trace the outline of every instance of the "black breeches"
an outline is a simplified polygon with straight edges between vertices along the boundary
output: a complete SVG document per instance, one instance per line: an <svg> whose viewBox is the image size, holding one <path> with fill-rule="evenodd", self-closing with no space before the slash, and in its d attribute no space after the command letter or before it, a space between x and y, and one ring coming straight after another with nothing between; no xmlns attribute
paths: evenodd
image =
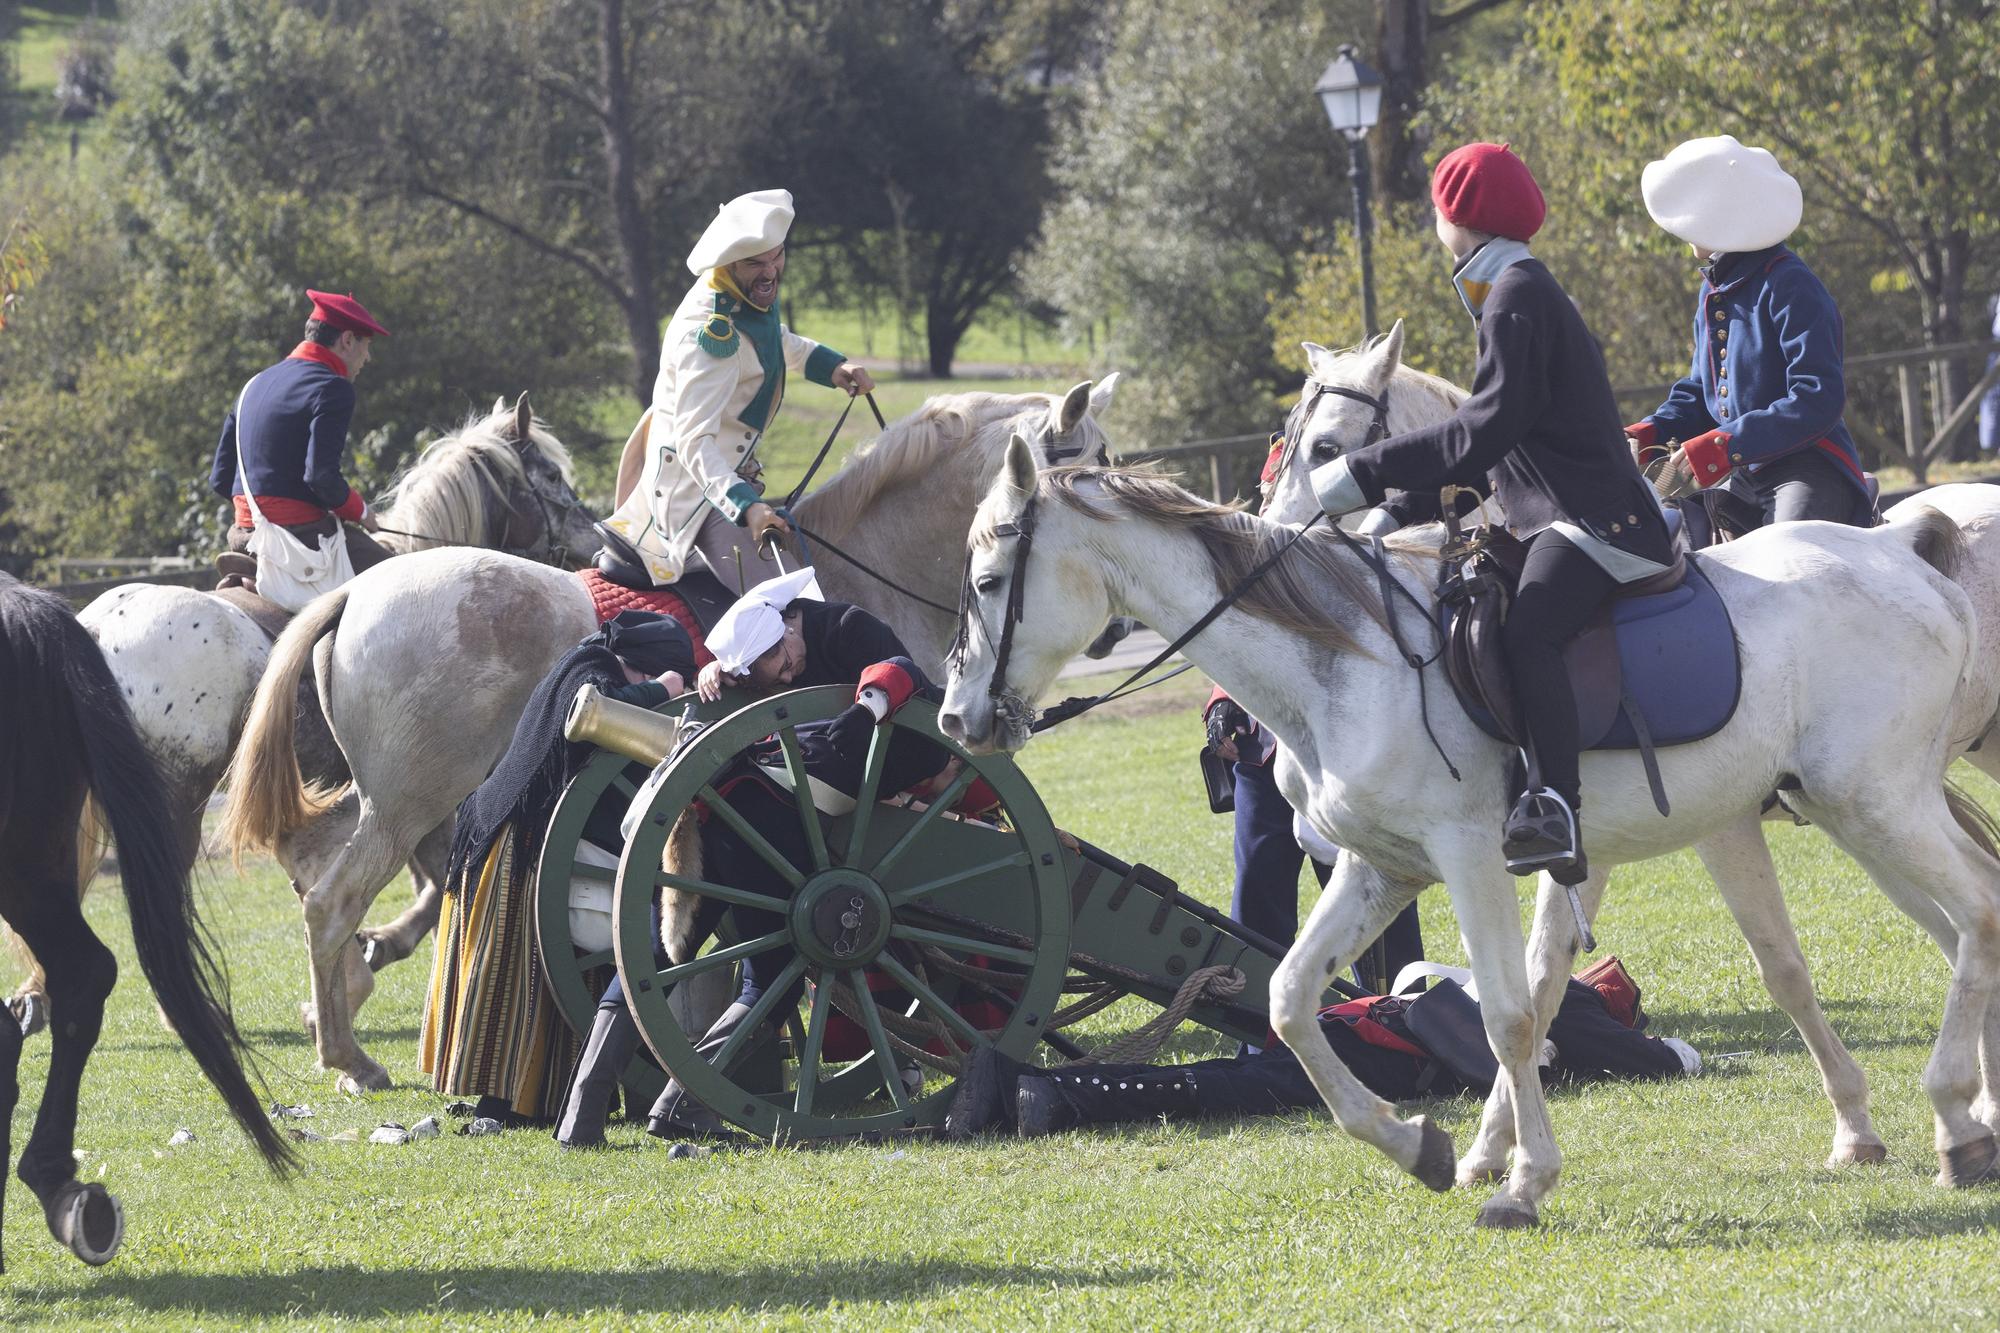
<svg viewBox="0 0 2000 1333"><path fill-rule="evenodd" d="M1586 627L1618 585L1584 552L1554 530L1546 530L1532 538L1515 601L1504 626L1504 641L1514 689L1544 783L1576 808L1580 806L1576 704L1562 653L1567 643Z"/></svg>
<svg viewBox="0 0 2000 1333"><path fill-rule="evenodd" d="M1835 460L1818 447L1806 447L1755 470L1738 473L1726 485L1706 493L1713 514L1730 527L1742 533L1778 522L1821 520L1867 527L1873 518L1865 496Z"/></svg>

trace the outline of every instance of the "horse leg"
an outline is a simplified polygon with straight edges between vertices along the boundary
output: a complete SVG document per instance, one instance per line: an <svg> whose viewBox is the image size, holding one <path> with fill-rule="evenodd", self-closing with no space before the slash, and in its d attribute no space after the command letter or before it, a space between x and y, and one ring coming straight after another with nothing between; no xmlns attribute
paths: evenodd
<svg viewBox="0 0 2000 1333"><path fill-rule="evenodd" d="M5 1177L12 1160L11 1149L11 1133L12 1119L19 1098L18 1067L25 1035L20 1027L0 1019L0 1222L4 1221ZM4 1256L0 1256L0 1274L5 1272Z"/></svg>
<svg viewBox="0 0 2000 1333"><path fill-rule="evenodd" d="M1766 991L1792 1021L1813 1056L1835 1114L1836 1128L1828 1166L1878 1162L1886 1158L1886 1147L1873 1128L1869 1112L1867 1078L1830 1025L1821 1008L1786 906L1759 818L1751 816L1706 838L1695 847L1749 946Z"/></svg>
<svg viewBox="0 0 2000 1333"><path fill-rule="evenodd" d="M1327 987L1422 889L1422 884L1394 883L1351 853L1343 850L1299 937L1273 975L1269 992L1273 1029L1296 1056L1343 1131L1373 1145L1432 1190L1449 1189L1453 1164L1450 1137L1424 1116L1400 1122L1391 1105L1373 1093L1344 1065L1321 1033L1317 1017Z"/></svg>
<svg viewBox="0 0 2000 1333"><path fill-rule="evenodd" d="M25 895L6 904L10 923L39 958L45 960L53 1020L51 1061L44 1094L17 1174L40 1200L50 1232L88 1264L99 1265L111 1260L122 1242L124 1219L119 1203L98 1183L80 1184L75 1179L74 1138L82 1074L101 1030L104 1005L118 975L115 957L89 929L75 896L73 844L64 839L56 855L63 863L60 873L24 879Z"/></svg>
<svg viewBox="0 0 2000 1333"><path fill-rule="evenodd" d="M323 875L315 879L300 895L313 988L312 1028L321 1067L337 1073L336 1086L346 1092L381 1090L392 1085L386 1070L363 1052L353 1033L353 987L372 986L373 980L353 936L375 896L407 855L408 842L399 842L392 827L365 801L352 836Z"/></svg>
<svg viewBox="0 0 2000 1333"><path fill-rule="evenodd" d="M374 971L409 956L437 923L443 896L443 887L454 821L447 821L420 840L408 863L417 897L411 906L385 926L363 928L359 933L364 959Z"/></svg>
<svg viewBox="0 0 2000 1333"><path fill-rule="evenodd" d="M1900 905L1926 897L1935 903L1957 931L1958 945L1940 1029L1922 1080L1933 1107L1940 1185L1960 1187L2000 1177L1995 1132L1971 1112L1980 1089L1978 1049L1985 1033L1994 985L2000 978L2000 893L1995 893L1996 861L1953 818L1939 788L1910 792L1880 790L1838 804L1809 797L1810 815ZM1884 816L1884 810L1901 812L1900 820Z"/></svg>
<svg viewBox="0 0 2000 1333"><path fill-rule="evenodd" d="M1535 1048L1538 1053L1560 1006L1580 944L1567 892L1546 873L1539 877L1538 897L1528 948L1528 980L1535 1016ZM1505 1177L1508 1158L1514 1146L1516 1111L1506 1084L1497 1080L1484 1105L1480 1127L1474 1143L1458 1164L1457 1181L1462 1185L1497 1181ZM1599 868L1575 888L1587 920L1595 921L1610 872Z"/></svg>

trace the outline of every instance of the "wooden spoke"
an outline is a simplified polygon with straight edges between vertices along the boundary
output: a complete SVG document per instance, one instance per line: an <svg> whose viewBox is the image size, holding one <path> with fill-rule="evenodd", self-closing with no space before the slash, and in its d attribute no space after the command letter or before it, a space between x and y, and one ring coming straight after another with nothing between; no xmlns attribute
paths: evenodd
<svg viewBox="0 0 2000 1333"><path fill-rule="evenodd" d="M877 726L872 733L861 782L857 795L845 861L846 866L857 865L864 849L873 809L879 797L879 788L892 728L887 726Z"/></svg>
<svg viewBox="0 0 2000 1333"><path fill-rule="evenodd" d="M834 977L823 971L814 989L803 1048L798 1061L794 1107L799 1114L809 1114L812 1110L818 1082L822 1049L828 1021L831 1015Z"/></svg>
<svg viewBox="0 0 2000 1333"><path fill-rule="evenodd" d="M867 984L864 970L856 968L843 974L855 994L885 1088L897 1109L905 1109L906 1103L894 1049L888 1038L879 1009Z"/></svg>
<svg viewBox="0 0 2000 1333"><path fill-rule="evenodd" d="M897 980L909 994L934 1011L941 1020L974 1046L989 1046L990 1040L887 951L877 956L875 962Z"/></svg>
<svg viewBox="0 0 2000 1333"><path fill-rule="evenodd" d="M795 890L803 884L803 877L799 869L777 850L738 812L730 805L709 785L704 785L699 795L714 815L723 819L754 852L785 880L789 887Z"/></svg>
<svg viewBox="0 0 2000 1333"><path fill-rule="evenodd" d="M1033 951L983 941L975 938L900 924L892 926L890 933L893 938L936 945L940 947L1032 966L1038 957Z"/></svg>
<svg viewBox="0 0 2000 1333"><path fill-rule="evenodd" d="M579 972L587 972L595 968L611 964L615 961L615 950L607 948L590 953L577 956L574 964Z"/></svg>
<svg viewBox="0 0 2000 1333"><path fill-rule="evenodd" d="M712 1064L717 1071L725 1074L743 1047L763 1024L789 989L804 974L807 964L803 956L795 956L774 982L769 986L716 1054Z"/></svg>
<svg viewBox="0 0 2000 1333"><path fill-rule="evenodd" d="M739 943L715 950L684 963L670 966L657 972L657 980L662 986L675 985L692 977L787 944L790 938L788 930L783 929Z"/></svg>
<svg viewBox="0 0 2000 1333"><path fill-rule="evenodd" d="M656 886L670 887L712 898L728 903L771 912L783 916L790 906L785 900L712 882L662 872L655 877Z"/></svg>
<svg viewBox="0 0 2000 1333"><path fill-rule="evenodd" d="M918 819L884 855L868 873L879 882L886 878L894 864L915 844L938 817L960 798L977 776L970 766L963 768L946 791L932 800Z"/></svg>
<svg viewBox="0 0 2000 1333"><path fill-rule="evenodd" d="M637 795L638 786L622 772L611 779L610 786L621 794L628 802Z"/></svg>
<svg viewBox="0 0 2000 1333"><path fill-rule="evenodd" d="M1002 857L896 890L887 896L891 907L901 907L918 899L971 880L1005 869L1028 866L1032 860L1026 848Z"/></svg>
<svg viewBox="0 0 2000 1333"><path fill-rule="evenodd" d="M831 864L817 807L812 795L811 781L806 769L803 755L797 740L795 727L784 727L777 733L792 780L794 803L798 811L815 869L827 869Z"/></svg>

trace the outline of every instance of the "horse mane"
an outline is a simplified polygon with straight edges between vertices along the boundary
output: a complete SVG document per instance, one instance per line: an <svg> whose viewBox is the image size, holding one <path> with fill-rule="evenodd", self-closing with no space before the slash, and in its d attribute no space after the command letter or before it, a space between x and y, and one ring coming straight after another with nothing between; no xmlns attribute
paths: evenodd
<svg viewBox="0 0 2000 1333"><path fill-rule="evenodd" d="M515 418L512 407L480 416L471 416L455 431L432 440L384 494L383 516L395 527L423 535L418 538L391 536L388 542L406 551L453 544L482 545L489 530L491 506L529 483L511 434ZM530 440L567 481L573 478L573 463L568 449L536 419L530 428Z"/></svg>
<svg viewBox="0 0 2000 1333"><path fill-rule="evenodd" d="M1046 470L1041 479L1041 491L1076 512L1105 523L1129 514L1193 533L1210 559L1217 595L1226 594L1284 542L1290 540L1294 530L1258 520L1244 511L1241 502L1217 505L1191 493L1152 466L1124 468L1071 465ZM1298 560L1333 583L1339 597L1351 602L1385 630L1388 626L1379 596L1356 562L1345 558L1340 541L1329 533L1314 530L1301 537L1272 569L1245 589L1236 606L1335 652L1364 652L1359 643L1331 614L1326 589L1313 587L1294 566ZM974 537L991 539L990 520ZM1116 511L1100 502L1106 499L1116 502Z"/></svg>
<svg viewBox="0 0 2000 1333"><path fill-rule="evenodd" d="M799 502L800 515L815 529L838 541L848 533L884 492L901 483L924 478L957 449L978 450L972 486L980 494L997 471L1009 437L1008 426L1024 412L1039 404L1052 408L1056 398L1040 393L967 392L933 396L913 416L891 422L879 437L856 448L832 478ZM1092 416L1086 415L1079 430L1089 432L1088 445L1101 445L1104 435Z"/></svg>

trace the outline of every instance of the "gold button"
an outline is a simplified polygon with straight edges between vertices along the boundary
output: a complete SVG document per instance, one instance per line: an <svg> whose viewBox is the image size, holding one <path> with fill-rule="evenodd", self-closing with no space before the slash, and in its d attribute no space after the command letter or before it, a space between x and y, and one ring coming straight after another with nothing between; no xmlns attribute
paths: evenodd
<svg viewBox="0 0 2000 1333"><path fill-rule="evenodd" d="M1718 310L1714 314L1715 322L1722 323L1726 321L1726 311Z"/></svg>
<svg viewBox="0 0 2000 1333"><path fill-rule="evenodd" d="M1743 456L1739 453L1731 455L1732 462L1739 463L1743 462Z"/></svg>
<svg viewBox="0 0 2000 1333"><path fill-rule="evenodd" d="M1622 532L1622 526L1615 522L1610 525L1610 529L1614 534Z"/></svg>
<svg viewBox="0 0 2000 1333"><path fill-rule="evenodd" d="M1628 514L1626 522L1635 526L1639 521L1636 514Z"/></svg>

